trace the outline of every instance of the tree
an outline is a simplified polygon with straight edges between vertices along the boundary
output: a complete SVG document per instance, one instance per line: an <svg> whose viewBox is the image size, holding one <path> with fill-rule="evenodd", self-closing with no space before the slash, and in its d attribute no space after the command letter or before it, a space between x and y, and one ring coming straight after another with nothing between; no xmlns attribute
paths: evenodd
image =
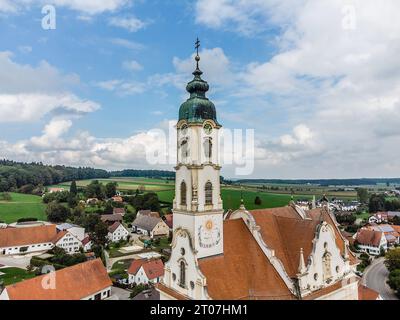
<svg viewBox="0 0 400 320"><path fill-rule="evenodd" d="M254 200L255 205L261 205L262 203L262 201L260 197L258 196L256 196L255 201Z"/></svg>
<svg viewBox="0 0 400 320"><path fill-rule="evenodd" d="M75 196L78 194L76 181L74 180L73 180L70 186L70 193Z"/></svg>
<svg viewBox="0 0 400 320"><path fill-rule="evenodd" d="M111 202L106 202L105 207L103 213L106 214L113 214L113 204L112 206Z"/></svg>
<svg viewBox="0 0 400 320"><path fill-rule="evenodd" d="M400 248L397 248L390 250L386 253L385 258L385 264L389 271L393 271L397 269L400 269Z"/></svg>
<svg viewBox="0 0 400 320"><path fill-rule="evenodd" d="M396 291L397 291L398 295L400 294L400 269L398 269L391 271L389 274L389 278L388 283L391 288Z"/></svg>
<svg viewBox="0 0 400 320"><path fill-rule="evenodd" d="M56 202L52 202L47 206L46 211L46 213L48 220L55 223L59 223L64 222L69 218L70 214L70 209L63 205Z"/></svg>
<svg viewBox="0 0 400 320"><path fill-rule="evenodd" d="M375 213L381 211L383 211L385 208L385 196L382 194L374 194L370 196L369 203L369 212L371 213Z"/></svg>
<svg viewBox="0 0 400 320"><path fill-rule="evenodd" d="M93 242L98 245L104 246L107 242L108 241L107 237L108 233L108 225L101 221L95 226L94 231L94 232L92 235Z"/></svg>
<svg viewBox="0 0 400 320"><path fill-rule="evenodd" d="M109 182L111 183L107 183L105 187L105 193L108 199L109 198L114 197L116 195L117 189L118 184L115 182Z"/></svg>
<svg viewBox="0 0 400 320"><path fill-rule="evenodd" d="M88 198L96 198L102 200L105 198L105 189L104 185L97 180L95 180L90 183L90 184L86 186L85 191L85 196Z"/></svg>
<svg viewBox="0 0 400 320"><path fill-rule="evenodd" d="M356 189L357 193L357 197L360 203L361 202L363 204L367 204L369 199L369 197L368 190L365 188L358 188Z"/></svg>

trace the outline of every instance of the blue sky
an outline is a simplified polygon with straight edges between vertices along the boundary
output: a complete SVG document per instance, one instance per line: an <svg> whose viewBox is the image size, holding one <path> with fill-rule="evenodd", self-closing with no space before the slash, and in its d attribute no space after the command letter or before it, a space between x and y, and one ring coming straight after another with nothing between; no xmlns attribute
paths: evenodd
<svg viewBox="0 0 400 320"><path fill-rule="evenodd" d="M191 1L109 0L68 1L64 0L1 0L0 5L0 120L2 157L25 161L37 160L72 165L87 165L109 169L130 168L148 168L143 155L143 145L157 143L145 132L154 128L165 128L167 122L176 120L179 106L187 96L184 89L194 68L194 42L197 36L201 41L201 67L211 87L209 95L216 105L219 119L226 128L254 128L256 138L255 169L250 177L271 178L314 178L399 176L398 152L387 153L391 145L399 142L399 88L400 74L398 67L399 25L392 13L399 9L396 1L387 0L383 6L367 0L362 5L357 1L328 0L323 6L316 0L285 1L269 0L195 0ZM57 30L43 30L41 26L42 8L46 4L55 5L57 16ZM233 167L226 166L224 175L235 176Z"/></svg>

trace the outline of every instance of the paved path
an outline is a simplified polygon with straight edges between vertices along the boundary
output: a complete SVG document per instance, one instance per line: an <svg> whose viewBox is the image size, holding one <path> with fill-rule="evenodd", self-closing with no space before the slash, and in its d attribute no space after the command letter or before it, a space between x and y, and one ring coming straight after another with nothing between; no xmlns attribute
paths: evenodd
<svg viewBox="0 0 400 320"><path fill-rule="evenodd" d="M368 287L380 293L380 294L384 300L400 300L396 296L394 292L386 283L389 273L384 263L384 258L378 258L373 261L371 265L366 268L362 279L362 283Z"/></svg>
<svg viewBox="0 0 400 320"><path fill-rule="evenodd" d="M127 290L117 287L113 286L112 289L112 297L110 297L110 300L130 300L130 296L131 292Z"/></svg>
<svg viewBox="0 0 400 320"><path fill-rule="evenodd" d="M38 253L34 254L32 254L21 256L0 256L0 264L6 266L11 267L15 267L25 269L27 269L27 267L30 263L30 261L33 255L38 255Z"/></svg>

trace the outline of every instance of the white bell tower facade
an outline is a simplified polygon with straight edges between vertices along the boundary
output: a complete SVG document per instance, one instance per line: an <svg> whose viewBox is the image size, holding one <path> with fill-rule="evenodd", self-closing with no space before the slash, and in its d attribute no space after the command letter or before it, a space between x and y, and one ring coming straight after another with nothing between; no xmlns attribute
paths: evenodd
<svg viewBox="0 0 400 320"><path fill-rule="evenodd" d="M223 205L221 199L219 153L218 147L219 131L221 127L217 120L215 106L205 95L209 88L208 83L201 79L202 73L199 68L200 56L196 55L197 69L193 72L194 78L187 86L187 90L190 94L190 98L180 106L179 119L177 126L177 156L175 196L173 204L174 226L174 234L177 229L185 229L189 233L196 257L201 258L216 255L223 253ZM198 50L199 43L195 46Z"/></svg>

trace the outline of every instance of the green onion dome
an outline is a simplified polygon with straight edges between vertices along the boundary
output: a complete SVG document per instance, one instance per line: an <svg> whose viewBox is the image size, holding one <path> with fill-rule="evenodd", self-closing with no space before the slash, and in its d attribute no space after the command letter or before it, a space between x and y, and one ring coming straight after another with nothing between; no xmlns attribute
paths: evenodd
<svg viewBox="0 0 400 320"><path fill-rule="evenodd" d="M191 82L188 83L186 89L190 94L189 99L182 104L179 111L179 120L185 120L189 123L202 123L206 120L212 120L218 124L216 114L216 109L214 104L206 97L206 93L209 89L208 83L201 78L202 72L199 68L198 62L200 58L197 54L196 58L197 64L197 69L193 72L194 78Z"/></svg>

